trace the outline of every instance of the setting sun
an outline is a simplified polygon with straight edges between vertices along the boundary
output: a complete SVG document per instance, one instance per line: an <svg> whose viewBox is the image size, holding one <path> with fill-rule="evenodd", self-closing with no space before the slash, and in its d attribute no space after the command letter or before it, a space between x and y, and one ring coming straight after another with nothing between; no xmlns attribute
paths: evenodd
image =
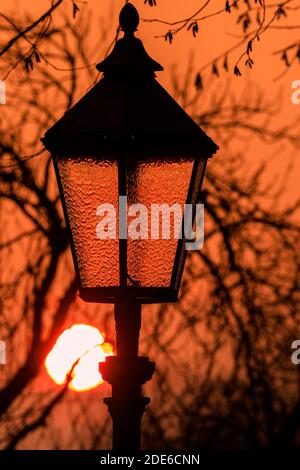
<svg viewBox="0 0 300 470"><path fill-rule="evenodd" d="M103 362L107 356L113 355L113 349L111 344L106 342L103 334L96 328L92 326L84 324L76 324L65 330L58 338L55 344L46 359L45 364L46 369L50 377L56 384L60 385L65 384L70 371L72 375L72 379L68 386L72 390L80 392L90 390L98 386L104 382L99 371L99 362Z"/></svg>

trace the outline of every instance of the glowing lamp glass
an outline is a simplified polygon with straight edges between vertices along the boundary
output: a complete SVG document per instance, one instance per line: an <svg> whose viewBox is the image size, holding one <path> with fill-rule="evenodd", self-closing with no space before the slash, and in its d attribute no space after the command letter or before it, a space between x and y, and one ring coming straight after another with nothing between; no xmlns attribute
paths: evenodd
<svg viewBox="0 0 300 470"><path fill-rule="evenodd" d="M94 157L88 157L56 157L55 161L65 215L69 229L74 263L80 282L80 296L87 301L113 302L122 295L130 295L144 303L151 303L177 300L179 286L185 257L183 219L185 203L195 206L205 169L205 161L200 158L176 156L166 158L158 157L126 159ZM99 238L97 231L97 227L105 213L99 216L97 210L105 205L115 208L115 237ZM119 232L120 196L126 196L127 240L121 242ZM124 263L126 272L124 277Z"/></svg>

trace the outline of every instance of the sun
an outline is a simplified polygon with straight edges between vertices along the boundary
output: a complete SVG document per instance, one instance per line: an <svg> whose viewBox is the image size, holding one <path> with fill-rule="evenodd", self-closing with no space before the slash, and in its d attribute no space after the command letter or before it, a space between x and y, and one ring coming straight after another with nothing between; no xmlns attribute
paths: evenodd
<svg viewBox="0 0 300 470"><path fill-rule="evenodd" d="M99 362L104 362L106 357L113 355L113 349L111 344L106 342L103 334L95 327L85 324L76 324L65 330L58 338L54 346L47 356L45 361L45 365L47 372L50 377L56 384L61 385L66 383L68 375L71 373L72 378L67 386L77 392L81 392L93 389L103 383L102 377L99 371Z"/></svg>

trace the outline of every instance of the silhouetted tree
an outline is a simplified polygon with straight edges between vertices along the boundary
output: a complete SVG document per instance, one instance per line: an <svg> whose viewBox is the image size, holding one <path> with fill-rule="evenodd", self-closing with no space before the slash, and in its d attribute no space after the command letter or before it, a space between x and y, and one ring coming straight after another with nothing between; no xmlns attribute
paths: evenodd
<svg viewBox="0 0 300 470"><path fill-rule="evenodd" d="M173 70L172 77L174 95L201 126L213 136L223 150L209 164L202 194L206 209L206 231L204 249L189 254L179 303L175 305L146 306L140 350L156 360L157 370L154 380L147 386L152 399L144 424L144 446L151 448L169 447L202 448L244 448L299 444L299 371L291 362L291 342L299 336L299 225L297 221L300 200L288 204L283 198L293 164L271 177L273 153L278 153L282 144L295 153L299 143L298 121L277 128L272 118L278 113L280 97L269 102L256 88L239 97L230 88L230 82L211 84L205 89L193 86L194 67L192 61L183 80ZM11 70L15 89L9 90L8 105L1 107L0 126L1 266L0 296L1 300L0 336L7 344L8 365L0 368L0 444L2 448L94 449L108 447L110 424L105 407L100 405L100 396L107 393L107 388L81 395L48 385L42 363L60 331L68 325L81 320L97 324L113 336L112 308L83 304L79 300L58 193L50 157L43 149L39 141L44 132L98 78L88 61L90 18L82 13L75 26L63 10L60 17L60 26L50 23L37 52L42 59L26 70L14 66L23 55L27 40L16 40L1 58L0 71ZM247 142L258 143L266 154L260 163L249 164L249 155L259 147L247 150ZM4 27L15 31L15 25L2 18ZM36 33L33 28L25 35L31 42ZM107 49L107 43L102 40L102 50ZM29 17L25 23L33 24Z"/></svg>
<svg viewBox="0 0 300 470"><path fill-rule="evenodd" d="M153 18L143 18L144 22L161 24L163 33L155 37L167 40L171 45L176 38L183 34L191 34L195 39L201 34L202 24L211 18L223 16L223 21L232 24L232 19L240 31L235 37L235 41L231 46L214 57L208 63L203 65L196 76L196 84L200 85L203 71L208 69L213 74L218 75L222 70L240 76L244 67L252 68L255 62L255 50L266 34L276 31L276 37L287 31L293 32L293 40L283 44L280 48L272 52L277 55L287 68L300 61L300 41L298 36L300 25L292 22L300 8L298 0L275 1L271 0L208 0L200 2L195 11L187 13L185 17L174 21L157 17ZM52 25L56 24L56 13L61 11L65 8L73 19L82 14L87 5L82 0L59 0L49 2L49 7L38 18L27 17L17 22L13 15L0 13L3 23L2 29L9 31L9 36L0 47L0 57L10 53L24 41L27 46L26 50L23 49L13 67L23 64L27 70L31 70L36 62L43 61L48 62L47 52L42 51L42 45L47 39L47 34ZM155 0L144 0L145 6L156 7L160 3ZM128 0L124 0L119 4L128 3ZM116 37L120 32L118 27Z"/></svg>

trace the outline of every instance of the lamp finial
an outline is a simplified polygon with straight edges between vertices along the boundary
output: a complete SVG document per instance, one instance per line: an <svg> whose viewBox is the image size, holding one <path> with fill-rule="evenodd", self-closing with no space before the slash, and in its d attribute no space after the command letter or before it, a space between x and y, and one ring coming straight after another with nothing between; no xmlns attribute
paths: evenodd
<svg viewBox="0 0 300 470"><path fill-rule="evenodd" d="M135 31L136 31L139 24L139 14L136 8L130 3L126 3L126 4L122 9L119 16L119 20L121 29L124 31L125 35L133 35Z"/></svg>

